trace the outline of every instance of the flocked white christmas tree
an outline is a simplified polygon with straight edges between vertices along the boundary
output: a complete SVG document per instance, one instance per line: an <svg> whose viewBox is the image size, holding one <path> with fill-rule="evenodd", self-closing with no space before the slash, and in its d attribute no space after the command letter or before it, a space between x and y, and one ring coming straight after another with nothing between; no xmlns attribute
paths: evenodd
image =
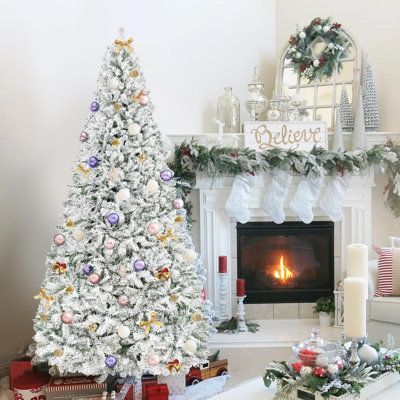
<svg viewBox="0 0 400 400"><path fill-rule="evenodd" d="M354 126L352 112L352 107L349 101L349 100L347 92L346 87L343 83L341 94L339 106L339 110L341 122L342 130L346 132L351 131L352 131Z"/></svg>
<svg viewBox="0 0 400 400"><path fill-rule="evenodd" d="M73 175L73 182L46 262L47 268L46 276L37 298L40 302L34 325L36 345L34 363L45 362L52 366L52 372L106 376L113 375L139 377L145 372L168 375L201 363L207 357L207 344L210 328L203 289L204 271L187 229L182 199L176 197L173 173L167 166L163 142L152 115L153 110L140 66L133 53L132 39L125 41L117 40L106 52L88 122L79 137L83 143Z"/></svg>
<svg viewBox="0 0 400 400"><path fill-rule="evenodd" d="M362 82L362 100L364 115L365 127L366 131L379 131L380 119L379 115L378 102L377 94L371 65L368 56L367 56L364 64Z"/></svg>

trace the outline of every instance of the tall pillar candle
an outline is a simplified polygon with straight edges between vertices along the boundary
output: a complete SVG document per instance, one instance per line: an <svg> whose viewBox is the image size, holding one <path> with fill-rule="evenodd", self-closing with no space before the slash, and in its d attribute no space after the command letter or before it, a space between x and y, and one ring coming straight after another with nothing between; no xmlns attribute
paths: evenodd
<svg viewBox="0 0 400 400"><path fill-rule="evenodd" d="M227 273L227 256L219 256L218 263L218 272L221 273Z"/></svg>
<svg viewBox="0 0 400 400"><path fill-rule="evenodd" d="M355 243L347 246L346 253L346 263L347 277L359 277L365 279L366 284L365 287L365 298L368 299L368 247L364 244Z"/></svg>
<svg viewBox="0 0 400 400"><path fill-rule="evenodd" d="M344 279L344 333L347 337L354 338L366 337L366 304L365 291L366 283L365 279L358 277L349 277Z"/></svg>
<svg viewBox="0 0 400 400"><path fill-rule="evenodd" d="M246 295L245 290L245 279L237 279L236 284L236 293L237 297L242 297Z"/></svg>

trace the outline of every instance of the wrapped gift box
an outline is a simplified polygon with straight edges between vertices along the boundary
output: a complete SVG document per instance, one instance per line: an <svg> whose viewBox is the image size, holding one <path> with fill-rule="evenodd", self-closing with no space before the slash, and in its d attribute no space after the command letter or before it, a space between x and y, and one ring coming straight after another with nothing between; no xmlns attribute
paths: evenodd
<svg viewBox="0 0 400 400"><path fill-rule="evenodd" d="M107 386L105 382L101 383L97 382L94 377L76 376L74 377L64 377L52 378L46 390L46 394L47 400L62 400L67 399L76 400L80 398L86 398L85 396L101 395L103 391L107 391Z"/></svg>
<svg viewBox="0 0 400 400"><path fill-rule="evenodd" d="M129 379L117 379L116 384L117 399L120 400L136 400L138 396L138 390L135 388L135 382L132 380L128 378ZM140 385L137 385L136 387L139 388ZM136 398L135 395L135 391L136 393Z"/></svg>
<svg viewBox="0 0 400 400"><path fill-rule="evenodd" d="M147 386L146 389L146 398L149 400L168 400L169 396L169 390L167 384L158 384L154 386Z"/></svg>
<svg viewBox="0 0 400 400"><path fill-rule="evenodd" d="M50 379L49 375L45 373L36 371L33 371L25 373L14 380L14 400L46 400L45 389Z"/></svg>
<svg viewBox="0 0 400 400"><path fill-rule="evenodd" d="M142 383L141 387L142 391L142 399L144 400L148 400L147 395L147 388L150 387L157 385L157 377L153 375L143 375L141 379Z"/></svg>
<svg viewBox="0 0 400 400"><path fill-rule="evenodd" d="M26 358L22 358L11 361L9 365L10 385L10 390L13 390L14 386L14 381L25 373L30 372L34 369L31 363L31 359L28 357L24 357Z"/></svg>
<svg viewBox="0 0 400 400"><path fill-rule="evenodd" d="M186 389L186 378L184 373L174 373L176 374L172 374L165 376L160 374L157 378L157 382L160 384L167 384L168 386L170 396L171 395L180 395L185 393Z"/></svg>

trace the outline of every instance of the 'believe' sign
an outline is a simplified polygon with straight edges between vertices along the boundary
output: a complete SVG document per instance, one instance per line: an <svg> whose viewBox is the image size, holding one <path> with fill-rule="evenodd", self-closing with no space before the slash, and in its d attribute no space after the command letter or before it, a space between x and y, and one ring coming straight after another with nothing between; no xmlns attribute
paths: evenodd
<svg viewBox="0 0 400 400"><path fill-rule="evenodd" d="M279 122L261 121L244 122L244 145L255 150L264 150L276 147L288 149L309 151L315 146L319 146L327 149L328 145L326 126L325 122L316 121L310 122L297 122L283 121Z"/></svg>

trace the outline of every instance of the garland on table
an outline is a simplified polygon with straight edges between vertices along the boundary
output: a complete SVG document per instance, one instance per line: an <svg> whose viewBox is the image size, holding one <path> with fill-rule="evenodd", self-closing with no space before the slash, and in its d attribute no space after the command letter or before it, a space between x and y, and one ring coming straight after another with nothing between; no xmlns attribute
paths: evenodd
<svg viewBox="0 0 400 400"><path fill-rule="evenodd" d="M238 326L238 319L237 317L233 317L230 319L221 321L216 327L217 331L220 333L227 333L232 334L239 333ZM246 321L246 323L249 332L254 333L258 331L259 331L259 324L258 324L254 322Z"/></svg>
<svg viewBox="0 0 400 400"><path fill-rule="evenodd" d="M291 172L293 175L318 177L323 176L342 176L346 173L354 175L364 173L374 166L379 166L386 171L388 179L385 191L385 203L391 210L396 217L400 217L400 144L394 144L391 140L383 145L376 145L368 150L344 151L329 151L319 147L314 147L310 152L306 151L277 148L273 148L260 152L247 148L226 147L216 146L209 148L199 144L194 139L176 146L170 168L174 171L179 195L185 200L188 216L191 212L192 205L188 197L195 184L196 174L201 172L213 177L228 175L234 176L244 174L250 174L254 175L264 171L269 171L275 168Z"/></svg>
<svg viewBox="0 0 400 400"><path fill-rule="evenodd" d="M263 377L264 383L268 388L275 380L281 382L281 388L277 393L275 399L280 400L288 399L292 390L300 388L306 388L313 392L320 392L322 397L327 398L330 396L340 396L349 393L357 397L364 386L386 372L396 372L400 373L400 355L395 351L389 351L381 350L380 345L373 345L379 354L377 361L370 364L364 363L359 363L352 365L345 356L340 367L335 369L336 373L326 373L325 376L317 376L312 373L306 375L296 370L296 363L289 365L286 361L278 362L271 362L269 368L267 368Z"/></svg>
<svg viewBox="0 0 400 400"><path fill-rule="evenodd" d="M339 71L342 67L341 60L347 56L351 44L347 36L339 23L332 23L331 18L314 18L308 26L304 27L298 27L296 33L290 37L289 42L290 46L288 50L287 57L293 69L310 82L316 79L328 78L332 76L335 71ZM313 49L314 42L319 40L325 42L325 47L320 54L314 54Z"/></svg>

